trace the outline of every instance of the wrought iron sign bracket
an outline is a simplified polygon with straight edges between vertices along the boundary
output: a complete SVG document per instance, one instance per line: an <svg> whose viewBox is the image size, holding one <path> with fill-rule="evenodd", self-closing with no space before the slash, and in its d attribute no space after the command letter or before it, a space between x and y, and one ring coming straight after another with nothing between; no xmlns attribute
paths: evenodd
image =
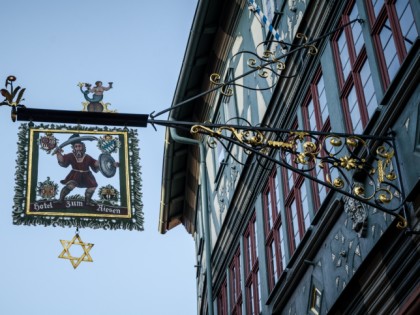
<svg viewBox="0 0 420 315"><path fill-rule="evenodd" d="M216 73L211 74L209 80L215 86L210 89L182 101L156 113L154 111L149 115L152 120L168 112L170 112L208 94L219 90L224 95L228 97L233 95L232 86L242 87L249 90L260 91L273 89L281 78L291 78L295 77L300 73L284 74L286 67L285 61L288 57L298 53L306 51L308 56L314 56L318 54L318 49L316 45L337 32L357 22L363 25L364 19L356 18L325 34L313 39L301 33L297 33L295 38L302 43L298 44L288 43L282 40L276 40L264 41L258 44L255 48L256 52L259 48L269 46L272 44L278 44L281 48L280 53L264 49L262 54L246 50L240 51L231 57L231 60L240 55L251 55L247 62L249 70L230 79L223 81L220 74ZM271 75L274 79L271 85L257 88L237 83L235 82L253 73L257 73L259 78L266 79Z"/></svg>
<svg viewBox="0 0 420 315"><path fill-rule="evenodd" d="M51 123L63 123L95 125L138 127L147 127L148 119L148 114L109 113L103 112L74 111L41 109L22 107L18 107L16 113L16 117L18 121L48 122Z"/></svg>
<svg viewBox="0 0 420 315"><path fill-rule="evenodd" d="M284 62L290 55L306 50L309 56L318 54L316 44L355 22L363 23L362 19L356 19L310 41L305 34L297 34L296 38L302 42L298 45L279 41L269 41L280 45L281 53L277 56L275 51L265 51L261 56L251 51L242 51L237 54L251 54L248 64L250 70L223 83L220 75L215 73L210 76L210 80L214 87L157 113L153 111L150 115L91 111L71 111L28 108L21 103L25 89L13 88L14 76L9 76L6 81L6 88L10 85L10 92L3 88L0 93L6 98L0 105L12 106L12 120L36 122L61 123L134 127L146 128L149 123L156 131L156 125L185 130L206 136L209 147L214 148L217 141L227 149L227 144L234 144L242 148L244 153L256 158L246 159L264 165L263 159L277 164L308 179L340 193L352 200L374 207L397 218L397 226L411 233L417 233L410 228L406 199L401 182L397 153L395 149L394 136L390 134L385 136L375 136L307 131L286 130L275 128L252 126L240 117L237 121L245 121L246 125L215 124L164 120L156 120L157 117L183 106L203 96L218 90L226 96L234 95L231 86L240 86L252 90L261 90L257 88L241 85L234 82L255 72L263 79L269 78L270 72L277 80L270 86L261 89L264 90L273 88L277 83L279 78L290 78L298 74L283 74L286 66ZM88 86L85 82L78 85L84 95L89 91L82 89ZM239 164L241 159L231 155ZM264 42L255 47L268 44ZM320 171L324 177L320 179ZM230 154L230 150L225 150Z"/></svg>
<svg viewBox="0 0 420 315"><path fill-rule="evenodd" d="M220 126L196 125L191 127L191 133L207 135L207 142L210 147L215 147L215 141L231 143L242 147L245 154L255 155L254 162L263 164L262 158L273 162L308 179L340 193L347 197L380 210L393 216L398 219L397 227L409 230L405 196L399 175L397 154L393 135L381 136L372 136L338 133L328 133L305 131L282 130L273 128L233 126L227 125Z"/></svg>
<svg viewBox="0 0 420 315"><path fill-rule="evenodd" d="M152 120L153 124L179 129L190 130L191 134L197 134L202 135L210 148L216 148L217 143L221 144L229 155L237 162L244 165L248 163L258 163L261 167L265 167L265 160L276 164L343 195L348 202L368 205L397 218L397 227L404 230L409 234L420 234L411 228L407 201L402 184L397 152L395 148L395 140L393 131L381 136L318 132L314 131L292 130L247 125L237 125L215 124L206 123L199 125L189 122ZM235 156L227 149L231 143L243 149L243 154L251 156L245 160L239 156Z"/></svg>
<svg viewBox="0 0 420 315"><path fill-rule="evenodd" d="M398 221L397 226L409 233L418 233L410 227L406 199L401 182L397 152L393 133L383 136L361 135L338 133L328 133L299 130L289 130L274 128L253 126L240 117L238 121L246 122L246 125L214 124L206 123L199 125L194 122L150 119L148 114L111 113L36 109L17 104L14 108L14 120L36 122L83 124L134 127L146 127L150 123L156 130L156 125L190 131L193 134L200 134L206 136L209 147L213 149L218 141L226 148L230 143L242 148L245 154L254 155L253 163L258 163L263 166L263 158L339 193L351 199L370 206L396 217ZM228 149L227 151L237 162L241 163L241 158L233 156ZM324 175L322 179L318 175L321 171Z"/></svg>

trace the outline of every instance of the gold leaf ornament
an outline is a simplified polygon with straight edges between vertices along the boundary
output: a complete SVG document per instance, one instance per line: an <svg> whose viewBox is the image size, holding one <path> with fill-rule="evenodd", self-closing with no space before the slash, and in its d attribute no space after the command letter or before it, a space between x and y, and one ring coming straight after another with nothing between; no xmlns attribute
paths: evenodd
<svg viewBox="0 0 420 315"><path fill-rule="evenodd" d="M85 243L80 238L79 234L76 233L76 234L71 241L61 240L60 241L61 243L64 248L60 255L57 257L59 258L71 260L70 261L74 269L78 267L81 262L93 262L89 252L94 245L95 244ZM83 254L79 257L72 256L70 252L70 248L74 245L79 246L81 246L83 250Z"/></svg>

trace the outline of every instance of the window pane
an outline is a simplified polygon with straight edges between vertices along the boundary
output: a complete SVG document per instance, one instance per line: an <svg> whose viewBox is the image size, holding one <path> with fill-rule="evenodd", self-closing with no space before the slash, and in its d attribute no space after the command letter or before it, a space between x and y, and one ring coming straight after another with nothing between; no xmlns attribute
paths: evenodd
<svg viewBox="0 0 420 315"><path fill-rule="evenodd" d="M257 225L255 220L253 223L254 230L253 228L254 240L254 248L255 248L254 252L254 256L255 260L258 258L258 248L257 231ZM255 262L253 259L253 264L255 264L256 260Z"/></svg>
<svg viewBox="0 0 420 315"><path fill-rule="evenodd" d="M234 265L231 269L231 277L232 285L231 283L232 290L232 294L233 302L235 302L236 301L238 296L237 295L237 284L236 273L236 269Z"/></svg>
<svg viewBox="0 0 420 315"><path fill-rule="evenodd" d="M311 99L307 106L308 116L309 129L312 131L317 131L316 118L314 106L312 99Z"/></svg>
<svg viewBox="0 0 420 315"><path fill-rule="evenodd" d="M310 225L309 205L308 200L306 188L305 184L305 180L301 185L300 190L301 200L303 216L305 231L307 230Z"/></svg>
<svg viewBox="0 0 420 315"><path fill-rule="evenodd" d="M414 19L411 7L408 1L397 1L395 5L396 5L396 9L401 29L404 42L407 52L410 50L415 40L418 35L416 27L414 21Z"/></svg>
<svg viewBox="0 0 420 315"><path fill-rule="evenodd" d="M371 73L370 67L368 61L365 61L365 62L360 72L360 75L364 92L368 117L371 118L374 112L377 107L377 102L374 88Z"/></svg>
<svg viewBox="0 0 420 315"><path fill-rule="evenodd" d="M250 236L247 236L245 240L246 240L247 250L248 265L246 269L248 273L251 271L252 265L252 252Z"/></svg>
<svg viewBox="0 0 420 315"><path fill-rule="evenodd" d="M241 257L240 253L237 257L236 263L237 265L236 271L237 275L237 283L238 297L241 291L241 287L242 281L240 275Z"/></svg>
<svg viewBox="0 0 420 315"><path fill-rule="evenodd" d="M300 242L301 238L300 240L299 226L297 212L296 202L294 199L290 206L290 211L292 223L293 240L294 244L294 248L296 248Z"/></svg>
<svg viewBox="0 0 420 315"><path fill-rule="evenodd" d="M293 172L291 170L287 169L286 168L286 172L288 184L287 191L289 192L292 188L294 185ZM292 165L291 155L290 154L286 154L286 157L285 157L287 164Z"/></svg>
<svg viewBox="0 0 420 315"><path fill-rule="evenodd" d="M254 297L254 286L252 282L250 286L248 289L249 294L250 310L249 309L250 314L255 314L255 310Z"/></svg>
<svg viewBox="0 0 420 315"><path fill-rule="evenodd" d="M283 225L280 225L278 232L279 234L280 246L281 264L281 268L284 269L286 265L286 259L285 252L286 254L285 247L285 243L284 236L283 238L284 232Z"/></svg>
<svg viewBox="0 0 420 315"><path fill-rule="evenodd" d="M276 209L278 214L280 211L280 195L279 193L280 185L279 179L276 172L274 175L275 194L276 198Z"/></svg>
<svg viewBox="0 0 420 315"><path fill-rule="evenodd" d="M223 286L221 289L219 294L217 298L218 312L219 315L227 315L227 307L226 292L226 288Z"/></svg>
<svg viewBox="0 0 420 315"><path fill-rule="evenodd" d="M364 40L362 34L362 28L360 23L356 22L357 23L353 23L351 27L354 45L355 47L356 56L358 56L364 44ZM349 17L350 20L354 20L354 19L358 18L358 12L357 7L358 6L354 5L350 14Z"/></svg>
<svg viewBox="0 0 420 315"><path fill-rule="evenodd" d="M357 97L356 92L354 86L353 86L348 96L347 95L347 100L349 108L349 111L351 119L353 130L353 132L357 134L361 134L363 130L363 129L361 121L360 109L359 109Z"/></svg>
<svg viewBox="0 0 420 315"><path fill-rule="evenodd" d="M276 242L272 241L270 247L270 263L272 271L272 283L274 284L277 282L278 278L277 266L276 261L276 252L275 243Z"/></svg>
<svg viewBox="0 0 420 315"><path fill-rule="evenodd" d="M272 211L271 194L269 189L268 192L266 194L267 209L267 213L268 227L270 231L273 225Z"/></svg>
<svg viewBox="0 0 420 315"><path fill-rule="evenodd" d="M346 40L344 31L342 32L338 40L339 56L340 56L342 71L344 81L346 80L349 74L351 69L350 64L350 58L349 54Z"/></svg>
<svg viewBox="0 0 420 315"><path fill-rule="evenodd" d="M328 117L329 116L327 102L325 90L325 86L323 76L321 76L317 84L317 89L319 101L321 116L321 120L323 126Z"/></svg>
<svg viewBox="0 0 420 315"><path fill-rule="evenodd" d="M384 4L384 0L372 0L372 5L374 9L375 17L377 18L380 11Z"/></svg>
<svg viewBox="0 0 420 315"><path fill-rule="evenodd" d="M322 204L325 198L327 193L325 185L317 184L318 190L318 195L320 203L321 204ZM326 178L325 180L324 172L322 168L318 167L316 176L320 181L325 182Z"/></svg>
<svg viewBox="0 0 420 315"><path fill-rule="evenodd" d="M388 71L390 82L394 77L399 68L399 61L398 61L396 48L389 22L389 20L387 20L380 32L380 40L382 45L385 61Z"/></svg>

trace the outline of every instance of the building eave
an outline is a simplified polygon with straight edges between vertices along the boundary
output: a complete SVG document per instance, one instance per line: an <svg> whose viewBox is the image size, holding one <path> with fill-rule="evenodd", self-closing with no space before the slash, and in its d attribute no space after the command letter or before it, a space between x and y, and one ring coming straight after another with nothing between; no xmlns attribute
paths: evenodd
<svg viewBox="0 0 420 315"><path fill-rule="evenodd" d="M162 178L161 199L158 231L162 234L181 223L184 210L184 200L185 196L183 187L185 187L187 174L185 171L187 165L188 145L174 142L170 134L169 129L166 129L165 139ZM184 57L172 104L172 106L191 96L195 89L194 85L197 85L199 80L191 80L206 68L206 56L200 47L211 47L215 35L215 31L211 31L212 27L207 25L214 17L208 16L208 8L212 2L208 0L201 0L198 3ZM187 105L181 110L175 110L170 113L170 118L178 120L187 120L191 117L192 105ZM192 229L186 227L188 232L192 233ZM175 184L174 182L174 176L178 176ZM203 38L203 32L207 33ZM177 175L174 173L178 171Z"/></svg>
<svg viewBox="0 0 420 315"><path fill-rule="evenodd" d="M247 1L241 0L230 2L220 0L200 0L198 4L193 22L172 104L173 106L210 88L209 77L211 73L219 71L223 69L229 47L233 42L232 34L241 11L238 7L243 9ZM168 230L182 223L190 234L195 230L194 214L195 208L196 189L198 185L198 169L193 165L197 160L198 150L190 145L177 142L171 137L171 133L167 131L165 137L165 143L163 165L159 232L163 234ZM217 96L216 92L190 102L170 112L169 118L178 121L201 121L210 111L211 98ZM193 139L189 133L182 133L181 136Z"/></svg>

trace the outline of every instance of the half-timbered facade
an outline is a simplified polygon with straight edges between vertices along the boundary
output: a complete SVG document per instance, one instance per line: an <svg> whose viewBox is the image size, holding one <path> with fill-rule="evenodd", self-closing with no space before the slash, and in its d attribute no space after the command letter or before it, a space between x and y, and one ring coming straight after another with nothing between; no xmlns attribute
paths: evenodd
<svg viewBox="0 0 420 315"><path fill-rule="evenodd" d="M174 106L197 95L203 95L169 112L170 120L228 125L267 126L284 130L381 136L392 135L399 160L392 167L399 177L403 196L394 196L401 199L408 228L398 229L398 217L361 202L356 202L324 183L329 183L341 173L336 167L316 167L308 173L314 180L274 162L283 159L289 165L299 168L298 162L276 150L267 153L272 159L265 159L229 141L229 130L222 130L224 137L217 138L173 128L166 131L159 232L164 233L182 223L196 241L197 314L414 314L420 312L420 257L419 253L420 175L420 3L413 0L376 0L322 1L306 0L220 1L199 0L197 9L173 102ZM283 49L287 55L280 69L282 76L267 75L254 67L251 59L267 50L280 55ZM317 38L312 53L309 48L290 53L296 47L301 47ZM282 47L270 30L270 24L276 29L279 40L289 45ZM219 82L230 82L209 93L202 93L216 87Z"/></svg>

